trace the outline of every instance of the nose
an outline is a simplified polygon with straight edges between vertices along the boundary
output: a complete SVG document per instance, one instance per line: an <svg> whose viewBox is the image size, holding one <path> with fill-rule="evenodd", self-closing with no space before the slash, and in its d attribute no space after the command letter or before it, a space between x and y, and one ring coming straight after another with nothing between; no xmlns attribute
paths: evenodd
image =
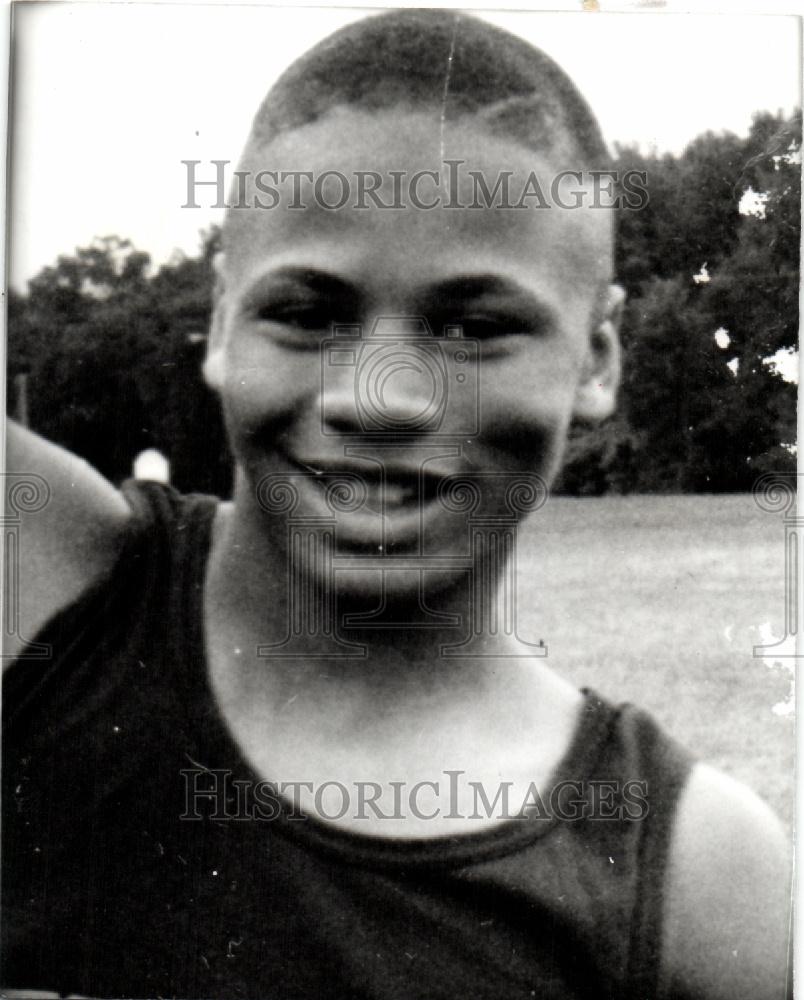
<svg viewBox="0 0 804 1000"><path fill-rule="evenodd" d="M325 434L355 434L360 428L355 387L356 351L354 345L344 344L329 348L322 361L321 393L319 403L322 422L322 429Z"/></svg>
<svg viewBox="0 0 804 1000"><path fill-rule="evenodd" d="M408 319L384 318L376 322L369 336L354 335L331 340L323 368L321 407L325 433L403 435L418 434L431 429L437 424L446 394L446 371L437 341L418 323Z"/></svg>

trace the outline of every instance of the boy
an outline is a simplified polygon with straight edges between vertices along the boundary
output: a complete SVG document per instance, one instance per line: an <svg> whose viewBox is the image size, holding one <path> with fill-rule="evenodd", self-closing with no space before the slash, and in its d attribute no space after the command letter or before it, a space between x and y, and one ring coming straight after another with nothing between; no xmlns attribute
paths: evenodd
<svg viewBox="0 0 804 1000"><path fill-rule="evenodd" d="M285 73L259 110L239 169L246 195L227 213L205 377L221 400L237 471L231 504L136 483L119 493L79 462L17 428L9 428L9 469L45 477L53 499L24 525L25 582L19 631L53 647L49 663L16 660L5 683L4 986L105 996L252 997L783 997L786 993L787 858L777 822L751 793L689 757L643 713L574 689L515 633L505 601L513 523L557 474L571 418L601 419L613 410L619 373L617 327L623 295L613 282L611 214L591 204L589 171L605 167L605 150L593 117L571 83L548 59L514 37L459 13L408 10L365 19L322 42ZM478 809L478 790L504 789L513 810ZM361 178L363 197L338 208L342 179ZM519 209L499 205L497 184L509 185ZM436 779L450 777L450 800L438 803Z"/></svg>

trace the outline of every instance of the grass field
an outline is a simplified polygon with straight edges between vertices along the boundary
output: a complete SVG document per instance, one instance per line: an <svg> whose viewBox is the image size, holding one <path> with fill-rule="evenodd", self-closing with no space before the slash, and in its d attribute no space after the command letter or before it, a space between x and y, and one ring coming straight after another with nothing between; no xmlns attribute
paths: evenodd
<svg viewBox="0 0 804 1000"><path fill-rule="evenodd" d="M607 698L635 703L652 712L667 729L697 755L750 785L775 809L789 830L793 829L794 718L772 710L790 697L790 669L752 655L753 646L774 641L760 635L760 626L767 622L777 638L784 634L784 525L781 516L760 511L750 495L551 499L522 530L519 561L519 633L525 640L545 639L550 665L579 686L590 685Z"/></svg>

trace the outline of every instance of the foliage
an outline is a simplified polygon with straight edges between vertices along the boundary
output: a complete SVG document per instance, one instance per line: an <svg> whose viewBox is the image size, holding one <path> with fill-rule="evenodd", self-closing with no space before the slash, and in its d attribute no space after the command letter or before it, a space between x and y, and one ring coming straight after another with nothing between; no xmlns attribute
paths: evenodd
<svg viewBox="0 0 804 1000"><path fill-rule="evenodd" d="M616 258L617 275L630 296L621 330L625 356L619 420L595 430L575 427L563 480L565 491L579 494L604 491L713 492L748 490L761 471L793 469L796 461L788 446L796 440L796 385L783 379L767 360L778 352L797 348L799 276L801 118L756 114L748 138L708 133L692 142L680 157L645 155L634 149L618 149L619 168L647 170L649 201L642 211L620 212ZM759 195L763 208L751 215L739 210L747 190Z"/></svg>
<svg viewBox="0 0 804 1000"><path fill-rule="evenodd" d="M217 406L202 381L199 370L210 313L211 261L219 234L214 230L205 235L200 258L177 257L149 277L150 258L116 236L103 238L69 256L62 256L29 283L28 296L12 295L9 301L9 377L27 373L30 422L37 431L83 457L111 479L118 482L130 474L133 458L146 447L156 447L171 460L172 480L180 488L227 492L231 475Z"/></svg>

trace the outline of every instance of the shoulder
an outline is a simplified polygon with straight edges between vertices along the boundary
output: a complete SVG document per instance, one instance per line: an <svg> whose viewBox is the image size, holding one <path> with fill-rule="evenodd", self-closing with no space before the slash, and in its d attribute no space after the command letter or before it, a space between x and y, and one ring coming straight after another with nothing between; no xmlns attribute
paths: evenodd
<svg viewBox="0 0 804 1000"><path fill-rule="evenodd" d="M111 489L94 489L95 473L85 464L75 460L75 479L35 476L24 473L6 473L6 546L14 545L9 560L10 577L7 581L15 599L5 624L3 643L3 663L9 663L55 614L75 601L114 565L123 546L132 522L132 512L122 495ZM18 505L14 491L18 484L20 497L24 488L32 492L42 484L38 506Z"/></svg>
<svg viewBox="0 0 804 1000"><path fill-rule="evenodd" d="M791 992L788 956L790 932L791 888L791 848L775 815L764 802L749 789L706 764L695 764L680 797L670 846L665 892L662 974L663 994L672 997L691 997L722 1000L784 1000Z"/></svg>
<svg viewBox="0 0 804 1000"><path fill-rule="evenodd" d="M181 494L171 487L157 482L128 480L118 489L94 489L91 480L96 474L87 466L70 492L59 482L58 503L47 524L37 523L34 532L20 530L19 547L22 559L17 584L20 595L17 621L4 640L4 662L7 667L56 619L82 605L83 601L100 590L111 590L125 579L128 590L136 585L131 573L135 561L140 568L140 574L152 580L165 575L167 564L187 553L187 545L183 543L200 507L215 505L215 498ZM68 457L78 468L79 459Z"/></svg>

